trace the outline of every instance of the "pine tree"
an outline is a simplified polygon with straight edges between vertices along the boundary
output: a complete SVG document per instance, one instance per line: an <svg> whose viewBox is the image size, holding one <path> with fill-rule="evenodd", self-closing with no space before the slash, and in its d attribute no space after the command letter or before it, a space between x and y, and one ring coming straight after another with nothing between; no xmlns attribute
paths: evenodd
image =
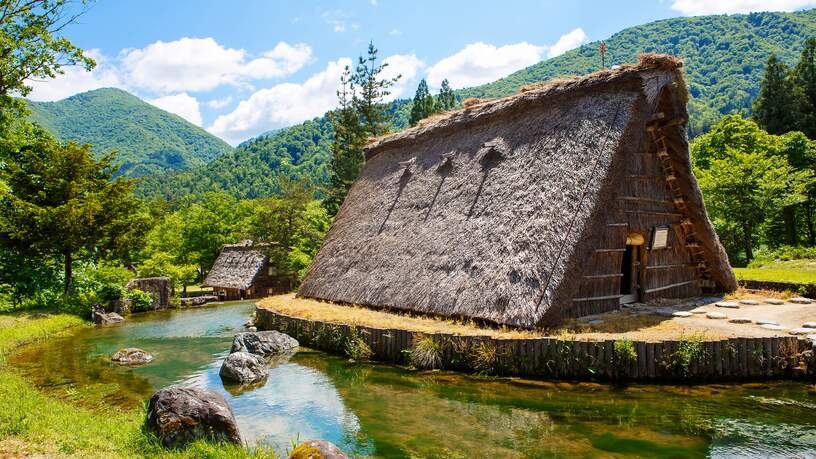
<svg viewBox="0 0 816 459"><path fill-rule="evenodd" d="M341 77L341 87L337 92L339 108L329 114L335 135L331 148L332 152L332 158L330 176L331 185L327 198L323 201L327 211L331 216L335 215L362 166L363 162L363 149L366 139L366 135L358 113L353 102L356 97L356 91L349 67L346 66Z"/></svg>
<svg viewBox="0 0 816 459"><path fill-rule="evenodd" d="M411 126L415 126L418 122L434 113L435 109L435 102L430 93L425 79L421 79L414 97L409 121Z"/></svg>
<svg viewBox="0 0 816 459"><path fill-rule="evenodd" d="M802 52L801 57L794 71L794 82L798 88L801 98L801 117L797 128L812 140L816 140L816 38L811 38L807 42Z"/></svg>
<svg viewBox="0 0 816 459"><path fill-rule="evenodd" d="M773 53L767 61L763 80L761 84L760 93L754 103L754 118L763 129L772 134L779 135L796 129L799 123L800 114L799 105L796 95L797 90L787 66L778 60Z"/></svg>
<svg viewBox="0 0 816 459"><path fill-rule="evenodd" d="M454 93L449 84L448 80L444 79L442 82L440 91L438 97L438 106L439 110L443 111L450 110L454 108L456 104L456 98Z"/></svg>
<svg viewBox="0 0 816 459"><path fill-rule="evenodd" d="M390 93L389 89L400 79L401 75L387 79L383 78L381 74L387 67L388 63L377 64L377 50L372 43L369 43L366 57L360 56L355 74L351 77L351 81L358 89L352 100L352 104L360 116L365 133L370 136L375 137L383 134L389 131L391 127L391 116L387 113L384 100Z"/></svg>

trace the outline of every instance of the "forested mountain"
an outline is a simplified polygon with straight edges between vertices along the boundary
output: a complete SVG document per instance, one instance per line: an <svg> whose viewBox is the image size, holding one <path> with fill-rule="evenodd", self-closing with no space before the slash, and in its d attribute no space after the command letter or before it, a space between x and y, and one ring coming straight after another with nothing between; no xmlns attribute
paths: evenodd
<svg viewBox="0 0 816 459"><path fill-rule="evenodd" d="M96 153L102 154L114 149L119 152L117 160L122 166L118 173L134 177L149 175L159 172L189 169L206 164L212 160L233 150L228 144L178 116L167 112L143 101L137 97L121 90L110 88L104 88L83 93L55 102L27 102L32 113L30 118L50 131L60 139L92 144Z"/></svg>
<svg viewBox="0 0 816 459"><path fill-rule="evenodd" d="M758 93L765 63L771 53L776 53L785 63L794 64L807 38L816 36L816 9L797 13L762 13L672 18L626 29L605 40L608 47L607 65L636 62L639 52L650 51L679 55L685 60L685 71L691 95L689 133L693 137L704 132L724 115L731 113L749 114L752 102ZM146 180L139 189L144 196L162 196L168 198L214 190L222 190L241 197L264 196L277 191L274 175L280 170L294 179L307 174L317 183L325 183L328 177L329 144L333 133L326 116L247 141L233 153L211 164L189 172L160 176ZM525 84L561 76L585 74L600 69L597 41L514 73L493 83L457 91L459 99L471 97L498 97L512 94ZM397 115L397 128L404 128L411 108L411 101L396 101L390 109Z"/></svg>
<svg viewBox="0 0 816 459"><path fill-rule="evenodd" d="M695 137L704 132L722 116L729 113L750 114L752 101L758 93L765 63L772 52L791 66L796 62L807 39L816 36L816 9L792 13L753 13L746 15L724 15L676 18L658 21L626 29L605 40L608 47L606 58L607 65L636 62L639 52L656 52L676 55L684 58L686 77L690 93L690 136ZM593 42L554 58L534 65L491 83L459 91L460 97L496 97L512 94L522 85L561 76L585 74L600 69L599 42Z"/></svg>

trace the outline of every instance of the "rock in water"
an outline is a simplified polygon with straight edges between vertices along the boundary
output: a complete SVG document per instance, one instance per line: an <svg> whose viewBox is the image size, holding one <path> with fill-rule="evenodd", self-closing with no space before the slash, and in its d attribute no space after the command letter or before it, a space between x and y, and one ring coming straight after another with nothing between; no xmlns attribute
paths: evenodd
<svg viewBox="0 0 816 459"><path fill-rule="evenodd" d="M124 322L124 318L115 312L107 313L104 308L100 305L97 304L92 306L91 319L95 324L112 324Z"/></svg>
<svg viewBox="0 0 816 459"><path fill-rule="evenodd" d="M262 331L260 332L246 332L238 333L234 338L230 352L247 352L265 357L289 352L298 347L299 343L293 338L285 334L275 331Z"/></svg>
<svg viewBox="0 0 816 459"><path fill-rule="evenodd" d="M260 356L246 352L239 351L230 354L224 361L220 370L219 374L225 381L243 384L251 384L265 379L269 373L266 361Z"/></svg>
<svg viewBox="0 0 816 459"><path fill-rule="evenodd" d="M153 355L141 349L135 348L125 348L119 350L112 356L112 360L118 363L128 365L138 365L148 363L154 359Z"/></svg>
<svg viewBox="0 0 816 459"><path fill-rule="evenodd" d="M348 456L344 453L335 445L325 440L309 440L299 445L294 449L288 459L348 459Z"/></svg>
<svg viewBox="0 0 816 459"><path fill-rule="evenodd" d="M198 439L207 439L241 444L241 439L233 412L221 394L198 388L166 388L155 392L149 402L146 425L160 440L166 448L178 448Z"/></svg>

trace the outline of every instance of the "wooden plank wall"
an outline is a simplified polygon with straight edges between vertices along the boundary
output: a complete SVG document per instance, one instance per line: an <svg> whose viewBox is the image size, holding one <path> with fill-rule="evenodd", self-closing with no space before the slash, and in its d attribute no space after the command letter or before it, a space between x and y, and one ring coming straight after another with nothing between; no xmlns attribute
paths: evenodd
<svg viewBox="0 0 816 459"><path fill-rule="evenodd" d="M669 382L780 379L816 379L816 363L810 341L793 337L757 338L735 338L703 342L701 351L684 367L677 351L683 344L677 341L649 342L634 342L636 359L620 362L614 351L614 341L584 341L550 338L510 339L494 339L484 336L455 336L447 334L425 334L413 331L333 324L287 316L260 307L256 311L256 323L261 330L278 330L294 337L304 346L337 354L344 354L346 340L351 336L359 336L373 351L373 360L403 364L407 363L412 345L420 339L431 338L442 345L441 355L444 369L471 372L484 372L484 366L476 365L472 355L477 346L486 346L495 351L496 360L490 362L488 374L553 379L583 379Z"/></svg>

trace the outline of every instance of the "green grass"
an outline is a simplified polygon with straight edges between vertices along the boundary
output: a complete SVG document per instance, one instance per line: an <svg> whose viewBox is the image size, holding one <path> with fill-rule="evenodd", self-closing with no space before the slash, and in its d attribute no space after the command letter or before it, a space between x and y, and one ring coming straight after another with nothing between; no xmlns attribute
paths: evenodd
<svg viewBox="0 0 816 459"><path fill-rule="evenodd" d="M13 457L34 455L115 458L146 457L179 458L271 458L276 457L273 452L263 449L251 450L239 445L213 444L201 441L190 444L186 449L169 452L162 448L157 439L142 430L145 409L123 410L100 404L94 409L79 406L56 397L42 393L6 364L6 357L21 346L55 337L71 328L90 326L72 314L40 313L0 314L0 389L0 457Z"/></svg>
<svg viewBox="0 0 816 459"><path fill-rule="evenodd" d="M783 282L801 284L816 284L816 269L808 269L793 267L764 267L760 268L734 268L735 274L738 280L751 280L762 281Z"/></svg>

